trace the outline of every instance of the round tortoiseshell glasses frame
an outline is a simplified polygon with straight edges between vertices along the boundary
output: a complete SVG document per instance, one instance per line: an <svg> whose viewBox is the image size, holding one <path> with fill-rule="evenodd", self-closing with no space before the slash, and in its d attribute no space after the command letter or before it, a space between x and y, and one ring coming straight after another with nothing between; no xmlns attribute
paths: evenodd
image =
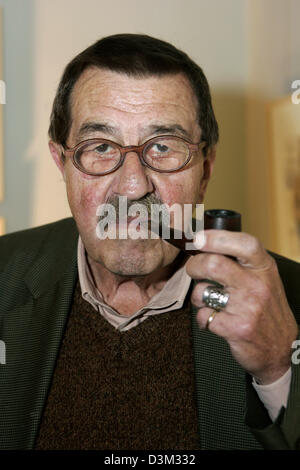
<svg viewBox="0 0 300 470"><path fill-rule="evenodd" d="M206 142L202 141L196 144L189 141L178 136L168 135L162 135L150 139L138 146L122 146L115 142L110 140L98 138L85 140L80 142L75 146L73 148L63 147L64 153L63 151L62 156L68 156L71 158L72 162L77 169L86 174L92 176L102 176L113 172L121 167L125 159L126 153L133 152L137 153L142 164L154 171L162 173L172 173L180 170L188 164L192 157L193 152L198 151L206 146ZM177 168L168 170L155 168L148 163L144 158L144 154L147 149L157 141L160 141L161 139L176 140L183 142L187 146L188 150L187 157L184 163ZM99 172L95 173L85 169L78 161L75 155L79 155L79 150L84 146L95 143L94 144L100 143L112 145L120 151L120 159L114 167L104 172Z"/></svg>

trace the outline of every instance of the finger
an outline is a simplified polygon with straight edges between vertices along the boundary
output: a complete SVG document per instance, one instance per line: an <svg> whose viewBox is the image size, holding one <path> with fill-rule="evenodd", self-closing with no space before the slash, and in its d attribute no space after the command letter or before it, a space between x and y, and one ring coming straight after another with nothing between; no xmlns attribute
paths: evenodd
<svg viewBox="0 0 300 470"><path fill-rule="evenodd" d="M270 260L271 258L265 250L259 240L253 236L249 234L241 232L232 232L224 230L205 230L204 234L205 240L203 245L203 232L199 236L199 249L204 252L217 253L235 257L240 264L244 266L253 267L259 269L264 269L270 265ZM195 246L197 247L198 240L196 235L194 242Z"/></svg>
<svg viewBox="0 0 300 470"><path fill-rule="evenodd" d="M243 336L243 323L238 315L233 315L229 313L222 310L217 312L209 323L209 319L213 312L213 310L208 308L201 308L197 313L197 321L200 329L207 330L226 340L228 342L236 341L240 341L240 335Z"/></svg>
<svg viewBox="0 0 300 470"><path fill-rule="evenodd" d="M200 328L204 330L208 330L220 336L225 338L228 336L230 337L235 326L234 326L238 319L229 313L222 311L215 312L215 310L208 308L201 308L197 313L197 321Z"/></svg>
<svg viewBox="0 0 300 470"><path fill-rule="evenodd" d="M250 281L251 273L247 272L244 267L240 266L237 262L226 256L218 254L202 253L189 258L186 264L186 271L188 275L194 279L202 280L200 279L211 280L220 284L226 288L227 287L239 288L244 285L247 285Z"/></svg>
<svg viewBox="0 0 300 470"><path fill-rule="evenodd" d="M223 290L230 295L225 306L220 310L233 315L237 315L240 317L245 317L249 316L253 319L256 315L258 310L262 308L260 301L259 296L255 294L255 290L249 291L246 289L240 289L228 288ZM206 305L203 300L203 294L206 288L212 285L205 282L199 282L194 288L191 295L191 301L193 305L200 309L207 308L212 309Z"/></svg>
<svg viewBox="0 0 300 470"><path fill-rule="evenodd" d="M197 283L192 292L191 297L191 301L193 305L199 308L206 307L207 307L207 305L203 300L203 295L207 287L215 287L213 284L205 282L201 282ZM226 310L230 311L236 301L235 290L231 288L227 288L229 289L223 289L225 294L226 293L230 295L226 304L222 310ZM216 286L216 289L218 289L218 286Z"/></svg>
<svg viewBox="0 0 300 470"><path fill-rule="evenodd" d="M213 310L211 314L209 316L206 323L205 329L208 330L209 330L210 323L214 320L215 316L219 313L218 312L217 310Z"/></svg>

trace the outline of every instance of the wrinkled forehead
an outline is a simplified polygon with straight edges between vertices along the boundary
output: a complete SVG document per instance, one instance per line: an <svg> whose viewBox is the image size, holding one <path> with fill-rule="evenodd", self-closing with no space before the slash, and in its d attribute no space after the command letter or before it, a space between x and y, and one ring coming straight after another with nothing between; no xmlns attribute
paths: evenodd
<svg viewBox="0 0 300 470"><path fill-rule="evenodd" d="M98 106L112 106L122 111L135 112L142 112L145 108L157 105L164 106L175 106L189 113L191 119L198 120L198 100L187 77L182 73L158 76L154 75L146 76L131 76L126 74L104 69L93 67L88 67L81 75L75 84L70 99L71 113L73 117L84 110L92 110Z"/></svg>

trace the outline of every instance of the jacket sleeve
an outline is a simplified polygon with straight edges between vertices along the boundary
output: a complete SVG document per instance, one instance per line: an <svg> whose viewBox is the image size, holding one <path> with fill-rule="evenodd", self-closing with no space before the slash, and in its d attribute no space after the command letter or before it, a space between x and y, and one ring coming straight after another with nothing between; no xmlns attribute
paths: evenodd
<svg viewBox="0 0 300 470"><path fill-rule="evenodd" d="M248 374L246 378L247 383L246 387L247 405L245 421L248 426L255 437L262 445L265 449L274 450L300 450L300 353L298 356L296 348L292 357L292 376L288 400L286 409L283 406L276 420L272 422L267 411L257 394L252 385L252 379ZM298 338L300 345L300 334Z"/></svg>
<svg viewBox="0 0 300 470"><path fill-rule="evenodd" d="M252 378L247 375L246 380L246 415L245 420L247 425L256 438L262 445L266 449L274 449L300 450L300 333L297 338L298 344L297 349L293 349L291 344L291 363L292 373L291 382L288 400L286 409L283 406L276 420L272 422L266 409L257 394L252 385ZM280 276L282 280L290 307L293 312L298 325L300 325L300 264L273 253L269 253L274 257L277 264Z"/></svg>

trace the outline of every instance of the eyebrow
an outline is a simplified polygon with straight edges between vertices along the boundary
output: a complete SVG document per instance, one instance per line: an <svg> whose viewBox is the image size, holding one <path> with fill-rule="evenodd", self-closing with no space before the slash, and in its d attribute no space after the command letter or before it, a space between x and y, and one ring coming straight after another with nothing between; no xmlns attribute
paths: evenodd
<svg viewBox="0 0 300 470"><path fill-rule="evenodd" d="M84 122L80 127L76 135L77 142L79 141L89 134L93 132L101 132L109 136L118 134L117 128L106 123L94 122ZM190 134L179 124L169 124L171 125L157 123L159 124L152 124L143 128L150 135L156 135L171 134L180 135L189 139L190 139Z"/></svg>
<svg viewBox="0 0 300 470"><path fill-rule="evenodd" d="M83 138L88 134L92 132L103 132L103 133L112 135L116 134L116 129L112 126L109 125L105 123L91 122L87 122L82 124L77 133L76 136L78 140Z"/></svg>
<svg viewBox="0 0 300 470"><path fill-rule="evenodd" d="M173 134L177 135L178 134L184 137L190 138L190 134L180 125L179 124L165 125L157 124L153 124L146 128L149 129L150 133L153 134Z"/></svg>

